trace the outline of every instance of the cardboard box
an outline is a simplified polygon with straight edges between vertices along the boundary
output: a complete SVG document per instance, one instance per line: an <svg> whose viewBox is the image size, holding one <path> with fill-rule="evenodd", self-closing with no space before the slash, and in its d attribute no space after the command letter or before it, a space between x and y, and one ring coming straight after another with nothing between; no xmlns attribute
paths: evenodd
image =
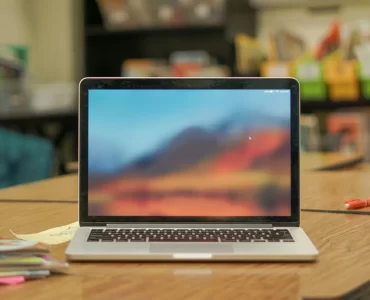
<svg viewBox="0 0 370 300"><path fill-rule="evenodd" d="M342 62L334 61L330 61L324 64L324 77L329 86L329 96L332 101L358 101L360 95L360 91L357 73L357 65L355 61L340 61Z"/></svg>

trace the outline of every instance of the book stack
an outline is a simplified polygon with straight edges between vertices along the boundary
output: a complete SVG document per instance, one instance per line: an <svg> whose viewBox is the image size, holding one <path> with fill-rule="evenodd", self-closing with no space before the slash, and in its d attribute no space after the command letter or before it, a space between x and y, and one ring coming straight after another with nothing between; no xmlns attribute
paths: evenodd
<svg viewBox="0 0 370 300"><path fill-rule="evenodd" d="M1 239L0 237L0 284L9 285L18 284L33 279L43 279L48 277L55 273L66 273L68 269L68 263L58 261L49 256L49 251L47 247L39 243L30 241Z"/></svg>
<svg viewBox="0 0 370 300"><path fill-rule="evenodd" d="M170 55L168 60L158 59L129 59L124 61L121 70L122 77L227 77L231 75L231 71L229 67L225 65L221 65L217 63L217 60L205 51L173 51Z"/></svg>

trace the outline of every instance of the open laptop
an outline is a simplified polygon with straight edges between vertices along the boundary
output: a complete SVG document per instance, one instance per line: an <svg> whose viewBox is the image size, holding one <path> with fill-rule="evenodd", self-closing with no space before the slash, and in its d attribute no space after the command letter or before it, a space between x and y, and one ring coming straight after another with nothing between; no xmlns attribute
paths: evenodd
<svg viewBox="0 0 370 300"><path fill-rule="evenodd" d="M260 261L315 261L318 251L300 226L299 183L299 83L291 78L270 79L264 78L148 78L144 79L112 78L86 78L80 82L79 191L79 218L80 226L65 253L69 260L185 260Z"/></svg>

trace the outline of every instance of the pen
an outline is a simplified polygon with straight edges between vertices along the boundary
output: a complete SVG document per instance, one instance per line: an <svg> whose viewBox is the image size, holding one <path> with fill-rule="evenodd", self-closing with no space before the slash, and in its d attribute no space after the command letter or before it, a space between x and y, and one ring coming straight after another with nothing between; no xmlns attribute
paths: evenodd
<svg viewBox="0 0 370 300"><path fill-rule="evenodd" d="M364 200L358 199L360 198L356 198L345 202L345 208L348 209L358 209L370 206L370 199Z"/></svg>
<svg viewBox="0 0 370 300"><path fill-rule="evenodd" d="M326 213L341 214L345 214L362 215L370 215L370 211L366 211L350 210L340 210L322 209L301 209L301 211L305 212L309 212Z"/></svg>

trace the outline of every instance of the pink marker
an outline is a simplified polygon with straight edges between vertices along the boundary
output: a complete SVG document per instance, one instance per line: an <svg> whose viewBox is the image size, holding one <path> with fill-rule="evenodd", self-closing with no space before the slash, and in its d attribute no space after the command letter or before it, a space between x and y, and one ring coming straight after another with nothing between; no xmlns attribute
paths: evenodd
<svg viewBox="0 0 370 300"><path fill-rule="evenodd" d="M25 277L23 276L12 276L10 277L0 277L0 284L7 285L13 285L20 284L25 282Z"/></svg>

